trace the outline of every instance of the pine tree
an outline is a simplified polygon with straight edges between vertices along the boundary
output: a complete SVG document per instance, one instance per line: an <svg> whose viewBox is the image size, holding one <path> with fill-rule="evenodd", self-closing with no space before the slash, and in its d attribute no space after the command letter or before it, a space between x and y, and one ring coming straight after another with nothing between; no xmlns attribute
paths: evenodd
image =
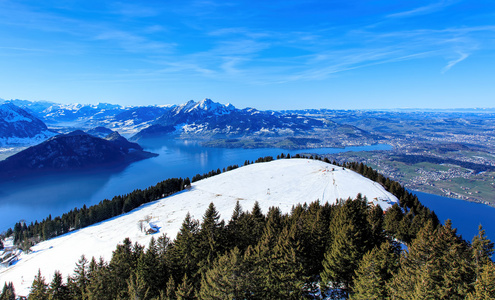
<svg viewBox="0 0 495 300"><path fill-rule="evenodd" d="M479 274L474 286L474 290L468 295L467 299L472 300L482 300L495 299L495 265L492 261L488 261L482 267Z"/></svg>
<svg viewBox="0 0 495 300"><path fill-rule="evenodd" d="M150 299L149 294L149 288L145 281L146 280L139 275L140 274L133 273L129 278L127 281L127 298L125 299L134 300L145 300Z"/></svg>
<svg viewBox="0 0 495 300"><path fill-rule="evenodd" d="M471 283L474 281L474 271L470 262L470 250L466 242L456 235L456 230L452 229L450 221L447 221L445 225L435 229L432 220L428 222L409 246L409 251L401 257L401 265L397 274L390 283L390 288L391 296L396 299L463 299L472 289Z"/></svg>
<svg viewBox="0 0 495 300"><path fill-rule="evenodd" d="M384 299L388 298L388 291L386 287L386 282L391 278L398 267L399 248L397 245L386 242L379 247L381 248L376 247L371 251L364 255L360 263L358 268L355 272L354 285L352 299Z"/></svg>
<svg viewBox="0 0 495 300"><path fill-rule="evenodd" d="M327 203L321 206L318 201L314 201L307 206L298 205L293 209L289 218L291 229L295 235L295 239L299 241L301 246L298 254L301 258L301 261L306 275L314 277L314 281L318 281L317 277L322 270L321 262L323 261L330 237L329 236L329 226L331 211L331 206Z"/></svg>
<svg viewBox="0 0 495 300"><path fill-rule="evenodd" d="M198 272L198 264L200 260L199 256L200 250L198 246L199 242L198 234L199 232L199 222L193 219L189 213L187 213L180 230L174 242L169 251L170 265L171 271L175 281L180 281L186 273L190 279L192 277Z"/></svg>
<svg viewBox="0 0 495 300"><path fill-rule="evenodd" d="M158 249L155 241L153 237L152 237L146 252L142 252L137 261L136 276L144 282L148 289L148 293L151 298L157 296L158 296L161 283L168 277L165 270L159 270L160 264L158 260Z"/></svg>
<svg viewBox="0 0 495 300"><path fill-rule="evenodd" d="M201 228L199 232L200 238L200 244L198 248L201 252L200 256L202 259L201 266L204 272L208 268L210 263L212 263L219 253L223 253L225 236L224 235L224 221L219 222L220 216L213 203L211 202L203 217L203 220L201 224Z"/></svg>
<svg viewBox="0 0 495 300"><path fill-rule="evenodd" d="M244 266L243 259L238 248L234 248L234 249L218 258L213 265L201 278L201 287L199 291L199 299L244 299L247 289L247 282L246 273Z"/></svg>
<svg viewBox="0 0 495 300"><path fill-rule="evenodd" d="M388 209L384 218L384 228L387 234L397 237L400 236L399 227L400 222L401 222L404 217L404 212L403 214L402 210L399 205L395 204L392 207Z"/></svg>
<svg viewBox="0 0 495 300"><path fill-rule="evenodd" d="M232 249L237 246L237 247L241 247L240 245L243 238L241 235L241 229L239 223L240 218L243 213L242 208L238 200L231 217L226 227L226 238L225 236L226 249Z"/></svg>
<svg viewBox="0 0 495 300"><path fill-rule="evenodd" d="M74 275L69 278L69 286L72 293L71 298L76 299L83 299L86 292L86 288L89 281L88 274L88 261L83 254L77 263L76 262L76 267L74 271Z"/></svg>
<svg viewBox="0 0 495 300"><path fill-rule="evenodd" d="M475 279L475 272L471 262L471 252L468 243L461 239L456 233L456 229L452 227L450 220L446 220L445 225L437 228L437 234L436 243L434 244L436 252L439 253L438 266L442 276L442 283L438 286L438 291L441 299L463 299L473 289L471 284Z"/></svg>
<svg viewBox="0 0 495 300"><path fill-rule="evenodd" d="M371 226L371 230L372 238L371 240L375 246L380 246L385 240L384 227L383 229L384 223L384 216L383 211L380 205L372 205L369 211L368 218L368 222L369 222Z"/></svg>
<svg viewBox="0 0 495 300"><path fill-rule="evenodd" d="M54 276L48 288L49 300L64 300L69 299L69 293L68 289L66 285L64 285L61 273L59 271L55 271Z"/></svg>
<svg viewBox="0 0 495 300"><path fill-rule="evenodd" d="M110 271L107 263L101 257L95 267L90 267L91 271L90 279L86 288L86 295L88 300L110 300L115 298L115 295L112 289L113 280L112 279L113 275ZM93 258L92 262L95 260Z"/></svg>
<svg viewBox="0 0 495 300"><path fill-rule="evenodd" d="M371 227L367 220L368 210L366 200L358 198L354 200L350 199L338 203L330 224L330 234L332 238L329 249L326 253L322 263L323 269L321 276L323 285L335 289L341 289L345 295L352 288L354 272L364 254L368 251L372 249L372 240Z"/></svg>
<svg viewBox="0 0 495 300"><path fill-rule="evenodd" d="M41 274L41 270L38 270L38 274L35 277L32 284L31 289L28 300L48 300L48 293L47 289L48 285L46 284L45 279Z"/></svg>
<svg viewBox="0 0 495 300"><path fill-rule="evenodd" d="M168 281L167 282L165 291L161 297L164 300L174 300L178 298L176 298L175 289L176 289L175 282L172 276L170 276Z"/></svg>
<svg viewBox="0 0 495 300"><path fill-rule="evenodd" d="M123 240L123 244L119 244L116 249L113 253L109 266L112 274L112 278L109 289L113 295L118 295L122 298L127 298L127 281L130 277L132 272L136 267L137 263L136 255L132 246L132 242L127 238Z"/></svg>
<svg viewBox="0 0 495 300"><path fill-rule="evenodd" d="M187 274L185 274L182 280L182 283L177 287L176 294L177 300L190 300L195 299L194 292L194 288L192 284L188 278Z"/></svg>
<svg viewBox="0 0 495 300"><path fill-rule="evenodd" d="M254 248L249 246L244 256L248 273L249 292L255 299L299 299L302 294L302 287L304 283L304 279L302 265L296 254L300 244L294 240L294 234L288 227L284 227L279 235L276 234L277 230L269 221L259 242Z"/></svg>
<svg viewBox="0 0 495 300"><path fill-rule="evenodd" d="M477 278L481 272L481 270L486 263L489 262L494 252L494 243L492 242L485 236L485 231L480 224L479 227L479 231L478 235L473 238L471 246L472 250L472 260L476 272Z"/></svg>
<svg viewBox="0 0 495 300"><path fill-rule="evenodd" d="M250 214L250 218L252 227L252 231L251 233L253 237L257 240L263 233L263 232L265 225L265 217L263 214L258 201L256 201Z"/></svg>
<svg viewBox="0 0 495 300"><path fill-rule="evenodd" d="M6 283L8 282L5 282L3 287L2 292L0 295L0 300L15 300L16 298L15 290L13 285L12 282Z"/></svg>

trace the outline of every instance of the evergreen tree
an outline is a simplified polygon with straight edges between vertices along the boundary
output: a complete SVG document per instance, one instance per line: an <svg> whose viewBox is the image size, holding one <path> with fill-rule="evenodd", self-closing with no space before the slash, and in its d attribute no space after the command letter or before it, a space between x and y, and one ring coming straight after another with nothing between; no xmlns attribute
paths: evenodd
<svg viewBox="0 0 495 300"><path fill-rule="evenodd" d="M325 286L335 289L341 289L345 295L352 287L354 272L364 254L372 248L372 240L371 227L367 220L368 208L366 200L358 197L356 200L349 199L338 203L330 224L330 234L332 239L328 250L325 254L321 276L322 281Z"/></svg>
<svg viewBox="0 0 495 300"><path fill-rule="evenodd" d="M265 225L265 218L264 214L263 214L258 201L256 201L251 212L250 216L252 228L252 232L251 233L256 239L257 240L263 233L263 232Z"/></svg>
<svg viewBox="0 0 495 300"><path fill-rule="evenodd" d="M190 300L195 299L194 290L194 288L192 284L188 278L187 274L185 274L182 280L182 283L178 286L175 295L176 293L177 300Z"/></svg>
<svg viewBox="0 0 495 300"><path fill-rule="evenodd" d="M127 286L128 288L127 293L127 297L124 299L135 300L145 300L150 299L149 295L149 291L150 289L145 281L145 279L141 277L141 275L134 273L133 272L127 281Z"/></svg>
<svg viewBox="0 0 495 300"><path fill-rule="evenodd" d="M376 247L371 251L364 255L360 263L358 268L355 272L354 285L352 299L385 299L389 297L388 291L386 287L386 282L391 278L398 267L399 249L398 245L393 244L389 242L385 242L379 247L381 248Z"/></svg>
<svg viewBox="0 0 495 300"><path fill-rule="evenodd" d="M401 257L400 269L391 282L390 287L391 296L396 299L463 299L472 289L471 283L473 282L474 272L470 262L470 253L469 248L466 242L456 235L456 230L452 229L450 221L447 221L445 225L435 229L432 221L428 221L424 228L419 232L417 237L409 246L409 251Z"/></svg>
<svg viewBox="0 0 495 300"><path fill-rule="evenodd" d="M167 282L165 291L162 295L161 298L164 300L174 300L178 298L176 298L175 289L176 289L175 282L172 276L170 276L168 281Z"/></svg>
<svg viewBox="0 0 495 300"><path fill-rule="evenodd" d="M472 266L471 259L471 252L468 243L460 238L456 233L456 229L452 227L450 220L447 220L445 224L437 229L437 234L436 243L434 244L436 252L440 254L438 265L442 275L442 284L439 285L438 290L441 299L463 299L473 289L471 284L475 279L475 271Z"/></svg>
<svg viewBox="0 0 495 300"><path fill-rule="evenodd" d="M199 299L245 299L248 284L246 276L247 274L244 268L243 259L238 248L234 248L234 249L218 258L213 265L201 278L201 287L199 291Z"/></svg>
<svg viewBox="0 0 495 300"><path fill-rule="evenodd" d="M156 246L157 248L157 253L160 260L165 260L167 254L169 249L170 249L171 243L170 239L166 234L162 234L157 240Z"/></svg>
<svg viewBox="0 0 495 300"><path fill-rule="evenodd" d="M114 299L115 295L112 289L113 282L112 279L113 275L110 271L107 263L101 257L95 267L90 267L91 270L90 275L90 279L86 288L86 294L88 300L107 300ZM95 260L93 258L92 262Z"/></svg>
<svg viewBox="0 0 495 300"><path fill-rule="evenodd" d="M72 292L71 299L85 299L86 288L88 284L89 280L88 275L88 261L83 254L77 263L76 262L76 267L74 271L74 275L69 278L69 286Z"/></svg>
<svg viewBox="0 0 495 300"><path fill-rule="evenodd" d="M241 247L241 245L243 238L241 235L242 232L239 223L239 221L243 213L242 208L238 200L231 217L226 227L226 238L225 236L226 249L232 249L237 246L237 247Z"/></svg>
<svg viewBox="0 0 495 300"><path fill-rule="evenodd" d="M388 209L384 218L384 228L387 234L398 238L402 237L402 236L399 231L399 225L403 218L404 218L404 214L402 210L399 205L395 204L390 208Z"/></svg>
<svg viewBox="0 0 495 300"><path fill-rule="evenodd" d="M159 270L160 264L158 260L158 249L155 241L153 237L152 237L146 252L142 252L137 261L136 276L134 283L137 283L136 280L139 279L144 283L148 290L147 291L151 298L159 295L160 284L165 281L165 278L167 278L166 270Z"/></svg>
<svg viewBox="0 0 495 300"><path fill-rule="evenodd" d="M189 213L187 213L180 230L174 242L169 251L170 266L173 277L174 275L174 280L180 281L186 273L188 278L192 278L198 270L198 264L200 260L199 256L200 250L198 247L199 243L198 235L199 231L199 222L193 219Z"/></svg>
<svg viewBox="0 0 495 300"><path fill-rule="evenodd" d="M482 300L495 299L495 266L493 262L487 261L483 266L476 281L474 286L474 290L468 295L467 299L472 300Z"/></svg>
<svg viewBox="0 0 495 300"><path fill-rule="evenodd" d="M12 282L6 283L8 282L5 282L3 287L2 292L0 295L0 300L15 300L16 298L15 290L13 285Z"/></svg>
<svg viewBox="0 0 495 300"><path fill-rule="evenodd" d="M111 285L110 286L111 294L118 295L122 298L127 298L127 282L131 275L132 271L136 268L137 262L136 256L133 249L131 241L127 238L123 240L123 244L119 244L116 249L113 253L112 258L109 265L112 275Z"/></svg>
<svg viewBox="0 0 495 300"><path fill-rule="evenodd" d="M35 277L32 284L31 289L28 300L48 300L48 292L47 290L48 286L45 281L45 278L41 275L41 271L39 270L38 269L38 273Z"/></svg>
<svg viewBox="0 0 495 300"><path fill-rule="evenodd" d="M282 230L281 234L276 235L276 229L272 226L270 221L267 225L260 241L256 247L249 247L245 254L246 267L249 273L249 277L248 281L250 294L257 299L299 299L302 294L302 287L304 283L304 279L302 265L296 254L300 244L293 240L294 235L287 226Z"/></svg>
<svg viewBox="0 0 495 300"><path fill-rule="evenodd" d="M203 220L201 224L201 228L199 232L200 238L200 244L198 248L201 252L200 256L202 259L202 267L204 272L208 268L210 263L212 263L219 253L223 253L224 245L224 221L219 222L220 216L213 203L211 202L203 217Z"/></svg>
<svg viewBox="0 0 495 300"><path fill-rule="evenodd" d="M371 232L372 236L371 240L374 246L379 246L385 241L384 226L384 214L382 209L380 205L371 205L368 216L368 221L371 227Z"/></svg>
<svg viewBox="0 0 495 300"><path fill-rule="evenodd" d="M329 227L331 211L332 206L327 203L322 206L316 201L307 206L298 205L293 209L289 219L290 226L301 246L298 254L301 258L301 261L306 275L314 277L314 281L318 281L319 274L322 270L322 262L330 239L329 232Z"/></svg>
<svg viewBox="0 0 495 300"><path fill-rule="evenodd" d="M52 280L48 289L49 300L70 300L69 295L68 286L64 285L61 273L59 271L55 271L54 276Z"/></svg>
<svg viewBox="0 0 495 300"><path fill-rule="evenodd" d="M472 262L473 262L477 279L481 271L481 270L485 264L489 262L494 252L494 243L492 242L485 236L485 231L480 224L479 226L479 233L473 238L471 246L472 250Z"/></svg>
<svg viewBox="0 0 495 300"><path fill-rule="evenodd" d="M241 234L241 243L236 245L241 251L241 252L245 250L249 245L254 246L257 244L263 232L265 225L265 217L262 212L258 202L256 201L251 212L241 214L238 220L237 224Z"/></svg>

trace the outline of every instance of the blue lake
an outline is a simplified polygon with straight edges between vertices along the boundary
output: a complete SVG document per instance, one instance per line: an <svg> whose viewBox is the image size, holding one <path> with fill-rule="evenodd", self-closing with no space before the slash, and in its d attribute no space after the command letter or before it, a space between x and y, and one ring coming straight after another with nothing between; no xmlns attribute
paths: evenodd
<svg viewBox="0 0 495 300"><path fill-rule="evenodd" d="M29 223L36 220L41 220L49 215L55 216L60 215L76 207L88 206L96 204L105 199L110 199L114 196L129 193L136 189L144 189L168 178L177 177L190 177L235 164L242 165L247 160L251 161L264 156L276 156L282 153L294 155L298 153L310 153L321 154L353 151L391 150L391 145L380 145L340 148L324 148L300 150L290 150L273 148L245 149L205 148L196 142L176 140L160 140L139 142L147 150L159 154L159 156L134 163L124 169L117 172L103 172L72 175L55 175L25 180L13 183L0 183L0 232L10 227L20 220L24 220Z"/></svg>
<svg viewBox="0 0 495 300"><path fill-rule="evenodd" d="M437 215L440 221L444 224L447 219L452 220L452 226L457 229L458 234L462 235L464 239L471 241L474 236L478 234L478 226L481 224L485 230L487 236L493 241L495 241L495 208L482 204L455 199L419 192L412 192L417 195L421 203L434 211Z"/></svg>

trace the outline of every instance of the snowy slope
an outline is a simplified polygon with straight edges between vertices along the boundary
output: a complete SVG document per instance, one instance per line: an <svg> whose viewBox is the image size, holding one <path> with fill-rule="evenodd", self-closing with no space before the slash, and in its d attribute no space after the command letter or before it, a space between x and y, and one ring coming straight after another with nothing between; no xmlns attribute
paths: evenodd
<svg viewBox="0 0 495 300"><path fill-rule="evenodd" d="M203 180L193 183L191 189L140 207L129 213L39 244L32 248L33 254L23 254L15 265L6 269L0 270L0 285L12 281L18 294L25 296L39 267L49 283L55 270L60 270L65 278L72 273L76 262L83 253L89 258L102 256L106 260L110 260L113 249L127 236L132 241L147 245L152 236L156 238L163 233L174 239L188 211L195 219L201 219L210 202L214 203L222 218L229 220L237 200L244 210L251 210L256 200L265 214L270 206L279 206L283 212L289 212L294 204L317 201L334 203L337 198L355 197L359 193L386 209L398 200L379 185L363 177L352 171L318 161L306 159L288 159L250 165ZM151 223L158 227L160 232L154 235L146 235L139 229L139 221L151 217Z"/></svg>

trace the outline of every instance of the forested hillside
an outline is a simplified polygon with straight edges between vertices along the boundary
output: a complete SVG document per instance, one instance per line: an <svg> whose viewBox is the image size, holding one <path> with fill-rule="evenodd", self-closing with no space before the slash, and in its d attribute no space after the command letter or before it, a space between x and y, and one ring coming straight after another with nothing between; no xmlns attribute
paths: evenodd
<svg viewBox="0 0 495 300"><path fill-rule="evenodd" d="M485 238L482 231L470 244L459 238L450 224L438 225L433 215L422 211L416 221L423 224L410 243L408 252L400 252L400 245L394 238L393 230L406 222L397 222L397 215L383 213L379 206L369 207L365 198L341 200L335 205L315 203L296 206L290 214L282 214L278 208L271 208L265 216L256 204L250 211L244 211L238 205L227 223L220 222L215 207L212 203L200 221L186 217L176 238L172 241L165 235L151 241L147 248L127 239L117 247L110 262L82 257L75 266L74 275L65 281L56 273L51 283L45 282L42 273L34 279L29 299L283 299L320 298L319 286L329 298L349 296L353 299L461 299L492 299L495 292L493 282L495 267L489 258L493 251L493 244Z"/></svg>
<svg viewBox="0 0 495 300"><path fill-rule="evenodd" d="M216 206L212 202L200 220L195 220L188 213L175 239L164 235L152 239L147 247L127 239L116 248L111 259L107 261L97 258L82 257L75 265L74 275L64 279L60 273L55 273L51 282L46 282L41 272L34 279L29 299L301 299L342 298L365 299L492 299L495 295L495 266L490 258L493 253L493 244L485 237L482 228L471 243L459 238L449 221L441 226L435 214L421 204L417 198L398 184L385 178L363 164L346 164L345 168L350 168L382 184L400 200L400 205L396 204L384 213L379 205L369 205L368 199L359 195L354 199L342 199L333 204L314 202L294 206L290 213L284 214L276 206L263 213L257 202L252 208L244 208L238 203L229 220L221 222ZM13 295L15 287L6 282L0 300Z"/></svg>

